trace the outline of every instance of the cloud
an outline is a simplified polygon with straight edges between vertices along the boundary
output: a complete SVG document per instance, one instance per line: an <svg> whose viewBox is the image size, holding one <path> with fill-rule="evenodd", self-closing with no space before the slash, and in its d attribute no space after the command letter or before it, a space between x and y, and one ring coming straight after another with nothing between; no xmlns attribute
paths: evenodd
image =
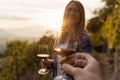
<svg viewBox="0 0 120 80"><path fill-rule="evenodd" d="M12 6L10 5L19 6L24 7L22 6L27 7L37 7L41 8L54 9L58 8L57 9L59 8L63 8L64 4L66 4L67 0L66 1L60 0L3 0L5 1L0 1L0 5L7 5Z"/></svg>
<svg viewBox="0 0 120 80"><path fill-rule="evenodd" d="M64 2L66 1L60 0L0 0L0 12L1 10L0 16L23 16L24 18L24 15L28 15L36 13L41 13L39 14L46 12L44 11L55 9L53 10L59 9L63 9L64 8L66 3Z"/></svg>

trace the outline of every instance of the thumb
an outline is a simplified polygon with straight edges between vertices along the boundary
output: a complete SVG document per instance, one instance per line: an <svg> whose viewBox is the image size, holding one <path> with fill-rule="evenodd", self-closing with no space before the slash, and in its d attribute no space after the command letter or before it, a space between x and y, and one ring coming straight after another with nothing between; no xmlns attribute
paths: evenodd
<svg viewBox="0 0 120 80"><path fill-rule="evenodd" d="M72 66L68 64L63 64L62 66L62 70L66 73L70 75L74 75L74 69L76 69Z"/></svg>

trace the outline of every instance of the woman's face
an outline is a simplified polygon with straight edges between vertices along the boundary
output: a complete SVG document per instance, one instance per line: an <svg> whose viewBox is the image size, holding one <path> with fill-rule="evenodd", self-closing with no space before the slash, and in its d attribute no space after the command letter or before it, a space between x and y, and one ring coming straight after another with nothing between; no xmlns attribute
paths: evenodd
<svg viewBox="0 0 120 80"><path fill-rule="evenodd" d="M71 3L67 6L66 15L66 20L67 24L74 25L80 23L80 18L81 16L80 11L77 5L73 2Z"/></svg>

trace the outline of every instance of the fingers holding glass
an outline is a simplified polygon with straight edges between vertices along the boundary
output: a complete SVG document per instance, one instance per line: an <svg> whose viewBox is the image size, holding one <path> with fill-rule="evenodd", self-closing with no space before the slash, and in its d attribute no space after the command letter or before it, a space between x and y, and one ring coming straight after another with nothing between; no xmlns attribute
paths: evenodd
<svg viewBox="0 0 120 80"><path fill-rule="evenodd" d="M60 62L60 64L64 64L65 63L69 64L75 67L79 67L83 68L87 65L88 61L85 56L80 53L73 55L63 58Z"/></svg>

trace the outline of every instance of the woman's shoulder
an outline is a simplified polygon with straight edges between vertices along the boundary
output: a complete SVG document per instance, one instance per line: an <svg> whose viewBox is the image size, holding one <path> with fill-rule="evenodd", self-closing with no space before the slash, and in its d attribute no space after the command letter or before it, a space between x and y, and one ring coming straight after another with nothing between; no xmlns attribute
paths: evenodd
<svg viewBox="0 0 120 80"><path fill-rule="evenodd" d="M87 32L83 32L85 33L81 33L80 36L81 38L86 39L90 38L91 34Z"/></svg>

